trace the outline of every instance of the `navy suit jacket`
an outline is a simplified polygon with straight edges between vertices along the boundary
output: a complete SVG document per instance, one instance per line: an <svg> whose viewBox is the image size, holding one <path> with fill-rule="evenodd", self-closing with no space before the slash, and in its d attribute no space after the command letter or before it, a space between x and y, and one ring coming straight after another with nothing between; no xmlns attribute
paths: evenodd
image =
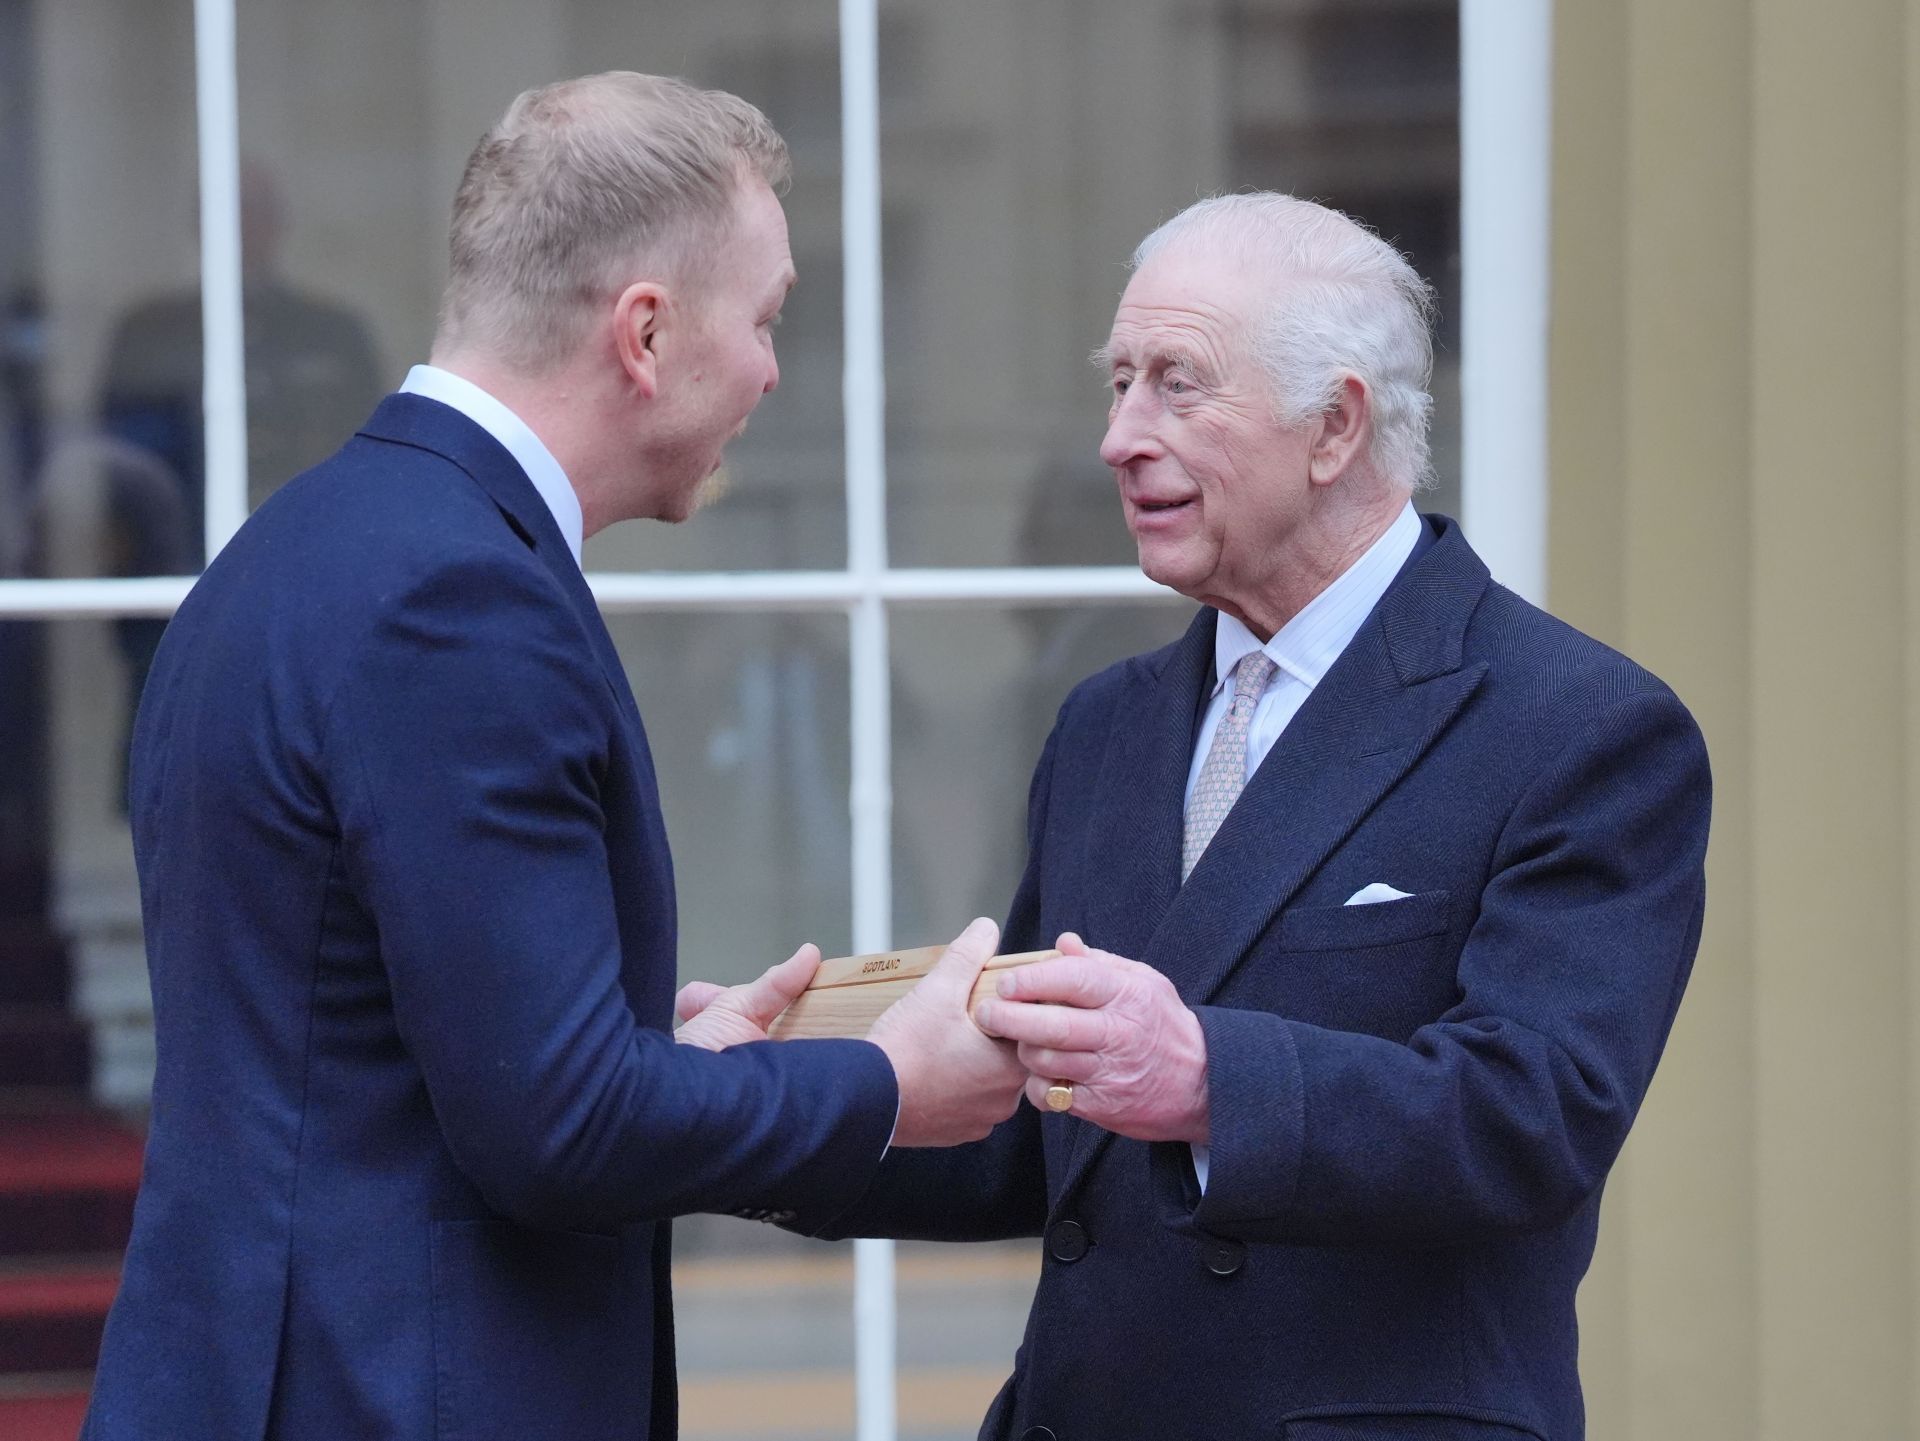
<svg viewBox="0 0 1920 1441"><path fill-rule="evenodd" d="M666 1439L675 1429L667 1218L680 1213L847 1205L870 1180L896 1115L892 1068L867 1042L758 1044L715 1055L671 1041L676 909L647 740L616 652L550 513L505 449L456 411L417 396L392 396L342 451L265 502L187 596L157 653L133 741L131 809L159 1041L151 1136L122 1289L109 1319L86 1436L92 1441L420 1438Z"/></svg>
<svg viewBox="0 0 1920 1441"><path fill-rule="evenodd" d="M801 1229L963 1240L1042 1234L1046 1256L1026 1335L981 1436L1063 1441L1176 1438L1186 1441L1578 1441L1584 1429L1576 1368L1575 1289L1591 1258L1601 1186L1647 1088L1698 945L1710 783L1702 738L1679 700L1651 674L1495 585L1452 521L1431 518L1423 544L1266 757L1184 886L1179 879L1183 798L1197 722L1213 680L1214 612L1203 610L1180 642L1096 674L1066 700L1032 781L1028 867L1007 923L1008 950L1046 946L1063 930L1163 970L1198 1014L1209 1045L1211 1177L1202 1197L1184 1144L1145 1144L1026 1107L978 1146L890 1157L863 1202L841 1215L804 1214ZM1383 904L1343 904L1374 881L1412 894Z"/></svg>

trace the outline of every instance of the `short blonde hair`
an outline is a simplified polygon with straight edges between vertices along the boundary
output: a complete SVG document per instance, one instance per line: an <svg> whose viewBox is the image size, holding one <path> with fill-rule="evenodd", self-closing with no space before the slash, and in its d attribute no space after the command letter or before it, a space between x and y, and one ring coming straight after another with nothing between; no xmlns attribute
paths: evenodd
<svg viewBox="0 0 1920 1441"><path fill-rule="evenodd" d="M436 349L479 349L527 374L546 372L575 352L584 339L594 311L649 266L660 279L694 283L731 222L740 186L755 177L780 192L791 174L787 146L758 108L726 92L702 90L678 79L618 71L553 83L521 94L470 155L453 204L448 283L442 300Z"/></svg>

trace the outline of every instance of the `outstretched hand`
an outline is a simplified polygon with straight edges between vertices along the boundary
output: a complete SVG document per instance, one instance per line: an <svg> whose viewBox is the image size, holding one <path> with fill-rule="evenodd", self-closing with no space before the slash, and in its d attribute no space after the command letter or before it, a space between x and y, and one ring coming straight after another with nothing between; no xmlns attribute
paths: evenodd
<svg viewBox="0 0 1920 1441"><path fill-rule="evenodd" d="M676 996L675 1013L681 1024L675 1034L676 1041L713 1050L768 1039L767 1028L806 989L822 959L817 947L809 943L750 983L728 987L705 981L690 982Z"/></svg>

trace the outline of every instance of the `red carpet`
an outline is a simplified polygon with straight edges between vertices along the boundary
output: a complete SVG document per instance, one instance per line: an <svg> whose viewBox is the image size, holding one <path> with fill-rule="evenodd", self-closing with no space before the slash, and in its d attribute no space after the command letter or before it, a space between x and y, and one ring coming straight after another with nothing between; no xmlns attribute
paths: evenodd
<svg viewBox="0 0 1920 1441"><path fill-rule="evenodd" d="M112 1116L79 1106L70 1097L57 1103L50 1097L34 1113L0 1114L0 1260L68 1255L89 1256L122 1251L130 1231L133 1202L139 1180L143 1142L139 1133ZM10 1369L0 1354L0 1375Z"/></svg>
<svg viewBox="0 0 1920 1441"><path fill-rule="evenodd" d="M0 1436L7 1441L74 1441L85 1413L87 1395L84 1384L79 1389L36 1395L10 1395L0 1390Z"/></svg>
<svg viewBox="0 0 1920 1441"><path fill-rule="evenodd" d="M143 1143L139 1132L114 1116L90 1108L78 1093L42 1089L9 1095L9 1109L0 1113L0 1437L7 1441L74 1441L79 1429L105 1316L116 1290L139 1178Z"/></svg>
<svg viewBox="0 0 1920 1441"><path fill-rule="evenodd" d="M74 1441L84 1415L104 1319L118 1283L120 1261L129 1233L144 1144L139 1129L90 1105L91 1036L71 1007L71 978L65 944L43 913L49 878L37 864L7 866L7 856L0 859L0 976L0 1441Z"/></svg>
<svg viewBox="0 0 1920 1441"><path fill-rule="evenodd" d="M38 1114L0 1115L0 1195L52 1188L69 1192L103 1188L122 1189L138 1186L143 1142L139 1133L106 1115L80 1108L61 1113L50 1110Z"/></svg>
<svg viewBox="0 0 1920 1441"><path fill-rule="evenodd" d="M118 1266L75 1266L35 1273L9 1274L0 1271L0 1327L40 1316L65 1318L101 1314L110 1306L118 1285Z"/></svg>

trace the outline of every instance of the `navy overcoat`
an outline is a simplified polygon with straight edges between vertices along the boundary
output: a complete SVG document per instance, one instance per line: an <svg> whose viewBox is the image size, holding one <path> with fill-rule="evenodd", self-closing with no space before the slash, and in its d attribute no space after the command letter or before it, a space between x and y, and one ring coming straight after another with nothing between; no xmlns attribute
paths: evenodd
<svg viewBox="0 0 1920 1441"><path fill-rule="evenodd" d="M896 1086L885 1056L866 1042L763 1043L716 1055L671 1042L676 937L672 873L647 742L617 654L551 514L508 452L462 414L424 397L394 395L338 455L273 495L210 566L164 634L138 716L131 768L131 811L156 1012L158 1063L146 1167L122 1289L110 1316L86 1435L90 1441L373 1441L664 1441L675 1429L667 1217L690 1212L847 1205L870 1180L895 1118Z"/></svg>
<svg viewBox="0 0 1920 1441"><path fill-rule="evenodd" d="M946 1153L898 1153L850 1212L803 1214L800 1230L949 1239L1043 1236L1042 1275L1013 1373L980 1433L993 1441L1580 1441L1584 1425L1576 1365L1575 1290L1592 1256L1602 1182L1646 1093L1698 945L1710 782L1701 733L1672 691L1643 669L1495 585L1452 521L1436 517L1393 585L1268 754L1184 886L1180 880L1183 797L1197 724L1213 684L1214 612L1203 609L1182 641L1089 678L1065 702L1031 784L1028 866L1005 929L1007 950L1047 947L1063 930L1163 970L1200 1017L1208 1047L1212 1131L1209 1186L1200 1194L1186 1144L1144 1144L1026 1106L984 1143ZM1409 894L1381 904L1344 904L1375 881Z"/></svg>

